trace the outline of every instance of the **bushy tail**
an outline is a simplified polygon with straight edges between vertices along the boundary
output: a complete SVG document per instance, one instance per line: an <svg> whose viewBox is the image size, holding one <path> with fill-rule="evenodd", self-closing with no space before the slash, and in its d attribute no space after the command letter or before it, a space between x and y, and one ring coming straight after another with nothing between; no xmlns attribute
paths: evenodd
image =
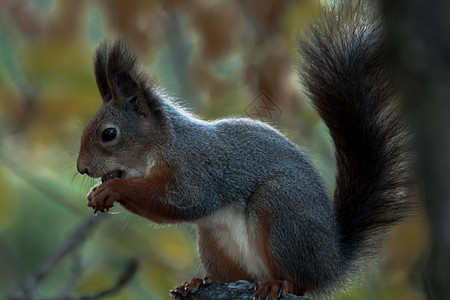
<svg viewBox="0 0 450 300"><path fill-rule="evenodd" d="M336 216L340 227L342 251L345 258L352 261L371 252L374 248L377 237L389 227L400 220L406 215L410 207L406 193L409 177L408 167L409 163L408 140L403 122L393 102L394 89L387 66L388 60L388 51L380 21L373 9L351 1L343 1L347 4L327 10L321 19L313 25L308 35L300 41L300 52L304 60L301 70L301 76L315 107L328 127L336 149L337 172L336 187L334 198Z"/></svg>

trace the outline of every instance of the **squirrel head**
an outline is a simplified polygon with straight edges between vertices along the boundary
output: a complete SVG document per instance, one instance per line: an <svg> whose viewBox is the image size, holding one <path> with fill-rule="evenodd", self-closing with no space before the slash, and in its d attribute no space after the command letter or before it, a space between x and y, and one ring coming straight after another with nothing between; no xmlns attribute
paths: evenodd
<svg viewBox="0 0 450 300"><path fill-rule="evenodd" d="M159 146L164 142L167 136L164 132L167 124L162 107L162 100L157 91L155 84L146 73L140 70L135 55L127 49L122 42L118 41L111 45L106 42L101 43L97 49L94 60L94 70L96 81L103 103L95 115L86 126L83 133L77 163L77 168L80 173L96 178L100 177L104 180L111 178L142 178L148 175L150 169L155 162Z"/></svg>

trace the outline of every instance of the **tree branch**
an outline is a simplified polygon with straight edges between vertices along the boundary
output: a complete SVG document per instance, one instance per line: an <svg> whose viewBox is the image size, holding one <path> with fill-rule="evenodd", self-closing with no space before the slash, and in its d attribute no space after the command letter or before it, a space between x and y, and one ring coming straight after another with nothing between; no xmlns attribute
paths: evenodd
<svg viewBox="0 0 450 300"><path fill-rule="evenodd" d="M195 293L186 295L183 299L188 300L210 300L208 299L220 300L253 299L256 287L256 283L252 283L244 280L234 282L226 283L213 283L206 285L201 285ZM290 300L308 300L308 298L291 294L287 294L283 299Z"/></svg>

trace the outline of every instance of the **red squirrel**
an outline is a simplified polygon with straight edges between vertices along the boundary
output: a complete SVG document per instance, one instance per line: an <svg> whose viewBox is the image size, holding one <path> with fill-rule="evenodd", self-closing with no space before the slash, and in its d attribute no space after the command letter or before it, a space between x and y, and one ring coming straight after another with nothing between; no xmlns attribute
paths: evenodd
<svg viewBox="0 0 450 300"><path fill-rule="evenodd" d="M260 282L254 296L258 299L277 299L289 293L300 295L331 290L344 284L361 259L371 255L379 249L379 240L390 227L405 217L410 209L407 190L409 179L407 134L400 114L391 103L395 90L387 66L389 53L380 19L373 11L361 4L344 5L326 10L300 41L300 52L303 58L300 74L314 106L327 126L335 146L337 173L333 202L329 198L320 175L302 150L273 127L258 121L241 118L230 118L204 122L175 104L171 98L159 89L138 64L136 56L119 41L113 44L103 42L96 51L94 65L96 80L103 104L84 130L77 163L78 172L103 180L88 193L88 205L96 211L107 211L117 202L131 212L157 223L174 223L187 222L197 226L200 257L208 276L217 281L226 282L244 279ZM202 280L194 279L172 291L173 298L178 298L189 292L194 293Z"/></svg>

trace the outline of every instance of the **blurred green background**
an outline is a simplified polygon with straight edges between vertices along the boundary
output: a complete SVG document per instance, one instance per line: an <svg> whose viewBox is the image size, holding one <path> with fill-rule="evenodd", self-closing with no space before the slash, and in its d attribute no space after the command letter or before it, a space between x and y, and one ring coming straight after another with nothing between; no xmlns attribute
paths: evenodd
<svg viewBox="0 0 450 300"><path fill-rule="evenodd" d="M331 194L334 180L333 150L326 128L310 106L298 80L296 37L320 7L317 1L257 0L250 1L200 0L107 1L67 0L63 1L41 0L0 0L0 298L6 298L32 272L52 255L83 220L93 213L86 205L85 195L96 182L76 173L76 158L83 127L101 104L93 75L92 58L96 46L104 37L113 40L120 37L139 55L140 61L180 103L205 120L231 116L246 116L266 98L276 114L262 118L278 128L307 152L323 175ZM137 275L127 287L108 299L167 299L170 288L194 276L204 276L196 251L195 228L187 225L160 227L115 206L89 237L86 243L54 268L38 287L43 298L58 296L67 286L74 285L74 295L83 295L99 291L112 285L128 259L138 258L140 268ZM379 261L371 264L363 271L370 274L364 278L354 278L347 291L340 294L340 299L424 299L420 276L420 258L426 239L426 223L420 215L397 228L390 234ZM74 265L82 269L82 275L74 277Z"/></svg>

